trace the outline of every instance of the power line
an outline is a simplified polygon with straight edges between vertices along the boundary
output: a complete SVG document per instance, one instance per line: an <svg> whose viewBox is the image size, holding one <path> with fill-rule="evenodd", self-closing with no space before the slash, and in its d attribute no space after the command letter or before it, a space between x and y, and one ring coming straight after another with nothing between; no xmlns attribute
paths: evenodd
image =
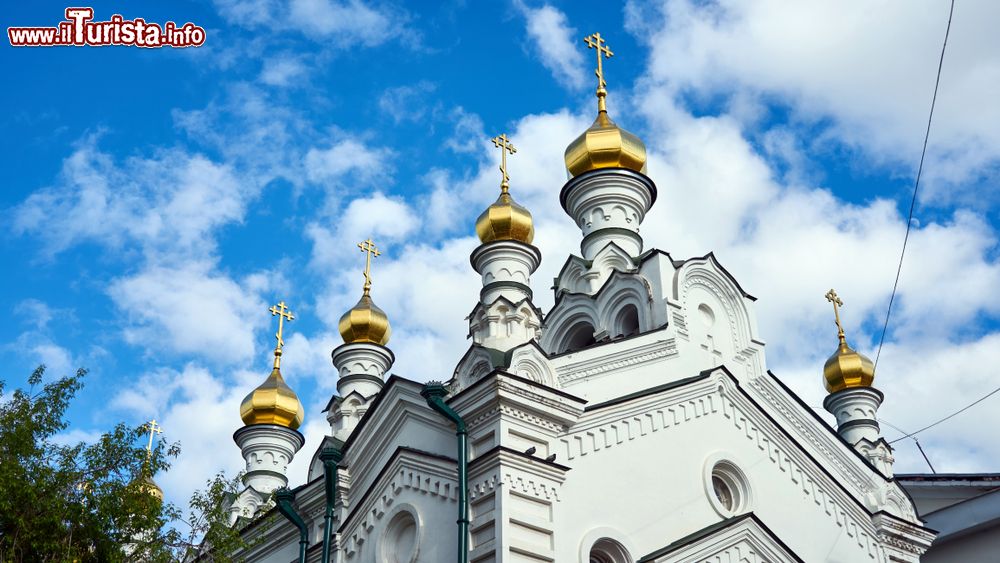
<svg viewBox="0 0 1000 563"><path fill-rule="evenodd" d="M905 435L889 442L891 444L895 443L899 441L916 435L952 418L985 400L996 393L1000 392L1000 387L997 388L962 408L945 417L914 432Z"/></svg>
<svg viewBox="0 0 1000 563"><path fill-rule="evenodd" d="M899 281L906 248L911 229L918 189L924 163L938 91L945 52L950 29L955 1L951 0L948 22L939 60L934 90L922 149L907 221L905 234L892 292L890 298L875 360L873 370L877 369L879 359L890 318L891 311Z"/></svg>

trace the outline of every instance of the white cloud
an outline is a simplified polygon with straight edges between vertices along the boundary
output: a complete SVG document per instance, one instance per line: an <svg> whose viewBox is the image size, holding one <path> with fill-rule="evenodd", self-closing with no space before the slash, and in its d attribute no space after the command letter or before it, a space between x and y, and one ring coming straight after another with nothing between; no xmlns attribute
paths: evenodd
<svg viewBox="0 0 1000 563"><path fill-rule="evenodd" d="M40 300L30 298L21 301L14 306L13 312L15 317L22 319L33 325L36 330L44 330L57 313L48 305Z"/></svg>
<svg viewBox="0 0 1000 563"><path fill-rule="evenodd" d="M255 194L237 181L229 167L215 163L200 155L193 155L177 150L161 151L151 158L132 157L119 165L110 155L99 150L96 135L84 139L64 163L58 183L54 186L37 191L14 210L14 231L18 234L34 234L42 239L50 256L82 243L88 242L112 248L138 248L147 258L157 260L188 259L208 256L214 252L215 246L211 234L221 226L243 220L247 202Z"/></svg>
<svg viewBox="0 0 1000 563"><path fill-rule="evenodd" d="M260 75L260 80L264 83L273 86L285 87L297 84L301 84L308 70L301 58L288 55L278 55L267 58L264 62Z"/></svg>
<svg viewBox="0 0 1000 563"><path fill-rule="evenodd" d="M368 183L376 179L384 178L391 163L389 158L392 153L387 149L370 147L354 139L344 139L324 149L311 148L306 154L304 162L308 177L314 184L340 180L350 173L352 182L360 184Z"/></svg>
<svg viewBox="0 0 1000 563"><path fill-rule="evenodd" d="M354 199L339 213L335 228L329 228L315 221L306 226L305 234L312 241L311 266L325 271L336 272L344 270L344 264L357 264L358 268L346 268L354 278L360 278L363 259L357 246L360 241L372 238L381 252L386 252L394 244L415 231L420 221L413 210L402 198L385 196L382 192L376 192L370 196ZM376 270L381 270L382 257L375 265Z"/></svg>
<svg viewBox="0 0 1000 563"><path fill-rule="evenodd" d="M411 85L406 85L390 88L384 91L378 100L378 107L384 113L389 115L397 124L404 121L418 121L424 118L431 103L430 96L436 89L436 85L429 81L423 80Z"/></svg>
<svg viewBox="0 0 1000 563"><path fill-rule="evenodd" d="M133 275L118 278L111 283L108 292L115 304L125 313L124 336L127 342L144 346L151 352L164 351L190 356L199 356L214 362L246 362L255 354L254 331L265 327L268 319L263 313L268 305L259 292L268 288L255 285L261 278L254 278L243 284L213 271L208 263L191 263L176 267L152 266Z"/></svg>
<svg viewBox="0 0 1000 563"><path fill-rule="evenodd" d="M349 42L359 41L366 46L373 46L383 43L402 31L398 23L400 16L365 4L359 0L338 1L334 0L291 0L289 8L290 22L308 35L318 38L336 36L338 41Z"/></svg>
<svg viewBox="0 0 1000 563"><path fill-rule="evenodd" d="M649 67L650 89L687 92L702 100L714 95L764 96L792 107L794 119L818 124L830 121L828 132L849 145L861 147L875 163L889 163L908 175L913 173L920 152L948 11L946 2L931 9L914 10L904 3L850 4L835 1L788 4L776 1L749 2L725 1L706 3L672 0L647 9L634 2L627 11L632 30L652 47ZM946 200L954 194L951 189L964 184L975 189L996 179L1000 158L1000 108L992 100L992 85L1000 81L1000 40L991 23L1000 18L1000 4L976 3L956 6L929 148L926 197Z"/></svg>
<svg viewBox="0 0 1000 563"><path fill-rule="evenodd" d="M481 145L482 140L486 137L482 120L477 114L470 113L460 106L451 111L448 118L453 125L452 135L445 142L445 146L458 154L476 153Z"/></svg>
<svg viewBox="0 0 1000 563"><path fill-rule="evenodd" d="M325 407L325 401L323 397L329 398L329 392L335 388L338 377L337 371L333 365L331 355L333 349L342 344L342 339L336 331L322 331L310 336L297 332L284 339L286 343L283 352L281 368L284 375L290 379L305 380L310 379L314 380L321 391L319 395L323 403L319 408ZM321 418L319 410L314 410L309 412L312 418ZM332 320L339 321L339 317Z"/></svg>
<svg viewBox="0 0 1000 563"><path fill-rule="evenodd" d="M531 8L519 1L516 5L526 20L526 31L533 42L543 65L551 72L556 80L565 86L578 89L585 85L585 77L583 53L580 47L582 35L578 34L576 29L569 26L566 15L555 7L546 4L539 8Z"/></svg>
<svg viewBox="0 0 1000 563"><path fill-rule="evenodd" d="M292 31L302 33L318 41L335 35L341 41L352 43L356 41L366 46L376 46L394 38L405 30L406 14L385 6L375 6L356 0L253 0L249 2L241 0L215 0L214 4L221 16L236 26L276 33Z"/></svg>

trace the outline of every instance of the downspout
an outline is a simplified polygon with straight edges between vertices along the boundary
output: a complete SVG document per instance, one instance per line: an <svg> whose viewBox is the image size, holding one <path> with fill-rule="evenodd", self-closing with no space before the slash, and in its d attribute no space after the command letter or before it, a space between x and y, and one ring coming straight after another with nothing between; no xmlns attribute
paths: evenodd
<svg viewBox="0 0 1000 563"><path fill-rule="evenodd" d="M421 394L431 408L456 425L456 430L458 453L458 518L457 523L459 528L458 547L458 563L468 563L469 548L468 543L469 524L468 511L468 450L466 428L464 420L444 402L443 398L447 393L444 385L438 382L429 382L423 387Z"/></svg>
<svg viewBox="0 0 1000 563"><path fill-rule="evenodd" d="M306 559L306 551L308 544L308 533L306 525L293 506L295 495L290 489L284 487L274 491L274 497L277 503L277 507L280 513L288 520L299 529L300 538L299 563L305 563Z"/></svg>
<svg viewBox="0 0 1000 563"><path fill-rule="evenodd" d="M338 463L342 460L343 455L340 449L329 447L323 449L320 454L324 469L325 495L326 502L324 520L324 532L322 548L322 563L330 563L330 537L332 533L333 515L335 506Z"/></svg>

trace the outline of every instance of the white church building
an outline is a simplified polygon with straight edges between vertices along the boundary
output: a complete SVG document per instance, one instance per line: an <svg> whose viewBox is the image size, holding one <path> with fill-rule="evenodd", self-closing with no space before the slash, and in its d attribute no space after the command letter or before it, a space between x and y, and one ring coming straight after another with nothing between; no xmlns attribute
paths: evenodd
<svg viewBox="0 0 1000 563"><path fill-rule="evenodd" d="M301 451L303 407L280 373L280 339L271 376L242 403L243 426L233 435L246 461L245 488L231 506L232 521L254 545L237 559L286 563L300 560L344 563L547 562L917 562L936 536L918 516L912 499L893 475L892 449L881 435L875 416L884 396L873 385L873 363L849 347L843 333L830 340L831 358L817 376L830 392L823 406L836 417L836 430L826 424L768 369L754 311L756 299L711 255L682 259L646 245L640 227L658 194L647 172L643 141L610 121L603 74L599 68L598 117L565 151L568 180L558 193L562 206L581 231L580 254L568 256L555 281L555 304L546 312L533 305L533 274L544 250L532 245L534 229L530 212L514 201L504 163L500 197L477 219L476 230L482 243L471 255L471 265L483 278L478 299L470 294L469 349L442 382L426 384L388 373L393 363L388 315L374 304L368 272L361 301L339 321L344 343L331 351L339 384L325 411L330 433L317 451ZM286 466L297 455L312 455L308 476L286 475ZM587 40L602 59L603 40L596 34ZM505 135L493 140L504 153L512 148ZM369 260L376 250L365 240Z"/></svg>

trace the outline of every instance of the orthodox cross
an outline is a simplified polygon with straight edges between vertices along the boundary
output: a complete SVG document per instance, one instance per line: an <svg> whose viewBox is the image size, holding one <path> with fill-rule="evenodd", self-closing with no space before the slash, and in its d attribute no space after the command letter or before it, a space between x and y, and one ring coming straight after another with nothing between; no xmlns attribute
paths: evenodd
<svg viewBox="0 0 1000 563"><path fill-rule="evenodd" d="M598 78L598 84L597 95L599 99L599 111L606 111L605 103L606 89L606 82L604 76L602 62L602 58L611 58L613 54L606 42L599 32L583 38L589 49L596 49L597 53L597 68L595 73Z"/></svg>
<svg viewBox="0 0 1000 563"><path fill-rule="evenodd" d="M377 248L372 240L369 238L357 245L361 251L366 253L366 263L364 273L365 281L363 289L366 296L369 292L371 287L371 276L370 274L372 258L380 256L380 252Z"/></svg>
<svg viewBox="0 0 1000 563"><path fill-rule="evenodd" d="M840 338L844 338L844 333L839 316L839 307L843 307L843 302L833 288L825 294L826 299L833 304L835 315L835 321L838 328L838 334Z"/></svg>
<svg viewBox="0 0 1000 563"><path fill-rule="evenodd" d="M274 353L275 356L274 365L275 370L280 368L280 360L282 353L283 343L283 322L286 320L290 322L295 318L293 313L287 307L284 301L280 301L277 305L272 305L269 309L273 316L278 316L279 323L278 330L276 334L277 344Z"/></svg>
<svg viewBox="0 0 1000 563"><path fill-rule="evenodd" d="M162 426L157 423L155 419L153 419L145 425L149 433L149 441L147 447L147 460L151 457L151 453L155 434L162 434Z"/></svg>
<svg viewBox="0 0 1000 563"><path fill-rule="evenodd" d="M512 155L518 151L508 139L505 133L498 136L491 139L494 145L501 150L502 160L500 168L502 173L501 192L503 193L507 193L509 189L509 176L507 170L506 156L508 152Z"/></svg>

